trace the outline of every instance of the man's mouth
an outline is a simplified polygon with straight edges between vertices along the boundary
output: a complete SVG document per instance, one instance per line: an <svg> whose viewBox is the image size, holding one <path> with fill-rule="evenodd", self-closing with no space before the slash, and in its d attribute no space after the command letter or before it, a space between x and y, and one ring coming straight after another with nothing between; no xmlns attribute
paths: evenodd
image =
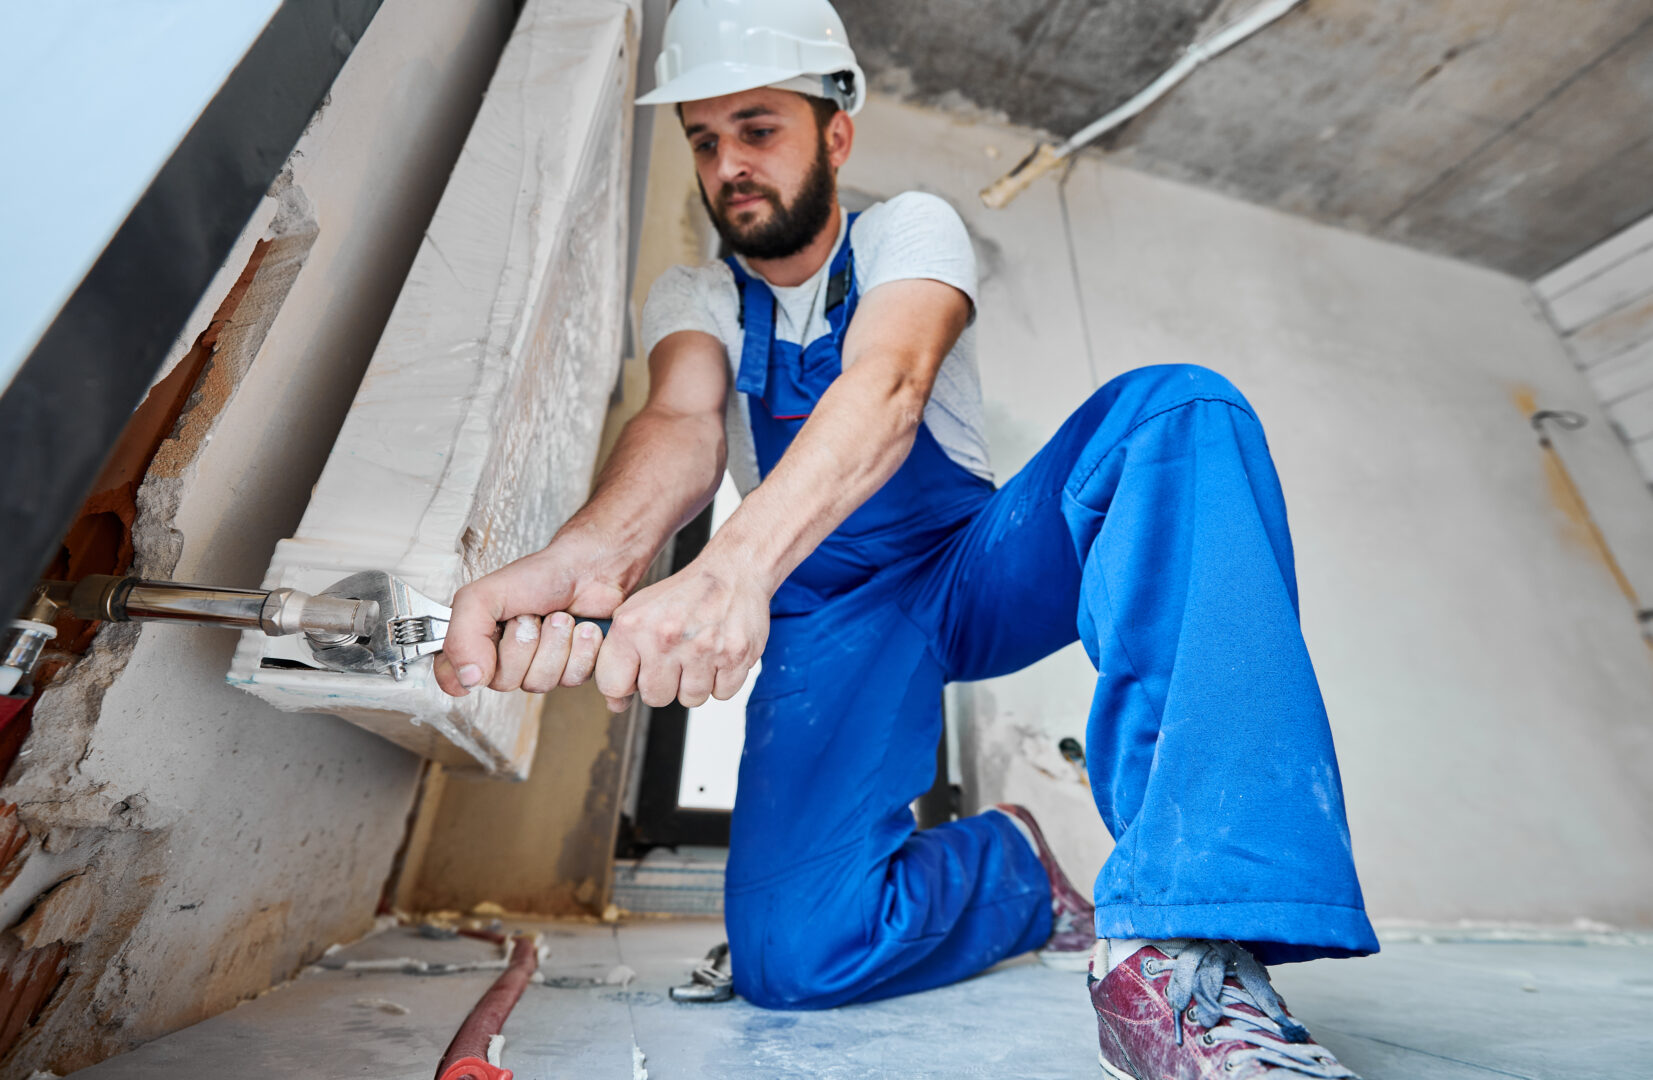
<svg viewBox="0 0 1653 1080"><path fill-rule="evenodd" d="M733 195L725 200L725 209L730 212L753 209L767 201L766 196L759 193Z"/></svg>

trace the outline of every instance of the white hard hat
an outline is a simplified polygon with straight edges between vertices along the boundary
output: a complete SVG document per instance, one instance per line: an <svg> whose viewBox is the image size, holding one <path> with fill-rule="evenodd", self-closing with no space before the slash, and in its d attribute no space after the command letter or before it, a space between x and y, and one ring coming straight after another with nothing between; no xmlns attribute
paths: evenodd
<svg viewBox="0 0 1653 1080"><path fill-rule="evenodd" d="M865 98L865 79L848 41L842 21L828 0L678 0L666 19L663 47L654 67L658 88L638 99L637 104L658 104L700 100L757 88L774 86L836 100L851 115L859 110Z"/></svg>

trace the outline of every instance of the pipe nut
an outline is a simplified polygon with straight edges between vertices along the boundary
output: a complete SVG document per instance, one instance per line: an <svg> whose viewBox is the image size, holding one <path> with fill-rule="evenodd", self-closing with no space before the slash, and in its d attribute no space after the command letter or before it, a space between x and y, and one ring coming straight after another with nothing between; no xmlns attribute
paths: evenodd
<svg viewBox="0 0 1653 1080"><path fill-rule="evenodd" d="M297 633L302 629L300 620L304 602L310 598L307 594L288 588L279 588L268 592L260 612L260 627L268 636L282 636Z"/></svg>
<svg viewBox="0 0 1653 1080"><path fill-rule="evenodd" d="M313 638L320 636L339 636L347 639L371 637L379 620L380 606L375 601L350 598L323 596L305 596L301 617L302 629Z"/></svg>

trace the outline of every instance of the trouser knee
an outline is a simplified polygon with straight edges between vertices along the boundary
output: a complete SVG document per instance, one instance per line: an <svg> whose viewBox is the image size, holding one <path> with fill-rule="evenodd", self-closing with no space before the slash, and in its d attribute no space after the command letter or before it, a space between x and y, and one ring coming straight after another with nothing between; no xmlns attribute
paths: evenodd
<svg viewBox="0 0 1653 1080"><path fill-rule="evenodd" d="M1227 401L1249 411L1249 405L1231 381L1215 371L1199 365L1179 364L1150 366L1127 371L1110 380L1093 395L1092 401L1102 400L1114 408L1125 406L1139 420L1169 408L1199 400L1216 400Z"/></svg>
<svg viewBox="0 0 1653 1080"><path fill-rule="evenodd" d="M735 944L735 933L731 928L731 954L734 989L742 998L759 1007L778 1010L811 1010L836 1006L853 997L853 992L846 996L842 978L843 956L832 956L789 935L768 936L763 942L748 942L743 948Z"/></svg>
<svg viewBox="0 0 1653 1080"><path fill-rule="evenodd" d="M1182 407L1202 402L1222 402L1252 417L1256 416L1247 401L1226 377L1199 365L1163 365L1135 369L1121 374L1099 388L1071 418L1064 435L1090 447L1081 459L1111 450L1123 442L1145 422Z"/></svg>
<svg viewBox="0 0 1653 1080"><path fill-rule="evenodd" d="M807 905L781 897L748 894L726 898L726 926L729 936L733 980L736 993L754 1005L768 1009L801 1010L828 1008L850 999L844 995L847 971L857 969L855 943L862 937L858 926L840 925L833 912L817 908L800 917Z"/></svg>

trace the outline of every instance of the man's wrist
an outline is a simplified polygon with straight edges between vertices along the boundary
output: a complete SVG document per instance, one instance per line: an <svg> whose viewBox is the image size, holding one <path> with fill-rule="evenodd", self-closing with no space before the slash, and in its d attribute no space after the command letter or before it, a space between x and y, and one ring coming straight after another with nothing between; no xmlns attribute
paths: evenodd
<svg viewBox="0 0 1653 1080"><path fill-rule="evenodd" d="M580 577L614 586L623 593L629 593L644 576L654 553L639 554L635 541L598 523L575 516L558 531L543 552L561 554L571 549L577 553L573 561L584 569Z"/></svg>
<svg viewBox="0 0 1653 1080"><path fill-rule="evenodd" d="M707 544L695 562L701 569L735 585L760 588L766 601L776 592L789 571L784 569L758 544L745 542L726 525Z"/></svg>

